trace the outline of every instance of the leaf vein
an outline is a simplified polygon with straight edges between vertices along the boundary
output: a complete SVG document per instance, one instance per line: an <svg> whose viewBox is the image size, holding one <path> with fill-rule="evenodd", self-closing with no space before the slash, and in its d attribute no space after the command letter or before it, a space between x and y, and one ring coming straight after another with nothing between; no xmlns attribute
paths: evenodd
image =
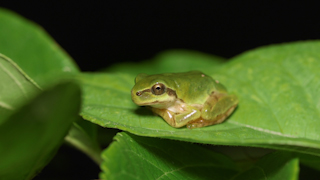
<svg viewBox="0 0 320 180"><path fill-rule="evenodd" d="M298 83L302 90L303 92L304 90L305 94L311 101L314 106L312 106L312 107L317 114L317 117L320 117L320 112L316 106L317 103L313 100L316 99L311 97L311 92L309 92L309 88L302 88L306 86L302 84L304 83L300 81L299 82L298 78L295 77L294 74L291 73L287 68L287 67L282 64L281 65L283 68L286 74L287 74L295 81L293 82L298 82ZM301 128L304 129L304 136L306 136L308 129L306 128ZM315 77L314 75L313 79Z"/></svg>
<svg viewBox="0 0 320 180"><path fill-rule="evenodd" d="M218 168L216 167L220 168L219 167L221 168L221 166L214 164L210 163L208 164L198 164L186 165L179 168L177 168L173 170L166 172L157 178L155 179L157 180L161 179L164 176L168 176L166 175L171 174L177 171L180 171L186 168L202 167L213 167Z"/></svg>
<svg viewBox="0 0 320 180"><path fill-rule="evenodd" d="M239 123L239 122L232 121L228 121L229 123L237 125L244 127L245 127L256 130L257 131L263 132L275 135L279 135L280 136L294 138L298 138L298 137L290 135L285 134L278 132L270 130L257 127L249 125Z"/></svg>
<svg viewBox="0 0 320 180"><path fill-rule="evenodd" d="M259 98L260 96L261 101L265 104L271 113L270 114L274 117L271 119L275 120L278 126L281 133L283 133L283 132L282 128L277 119L277 117L274 112L273 109L274 108L271 108L270 104L265 101L262 95L260 95L253 85L250 83L248 84L252 87L251 90L252 88L254 92Z"/></svg>
<svg viewBox="0 0 320 180"><path fill-rule="evenodd" d="M10 73L0 62L0 68L14 81L22 92L25 97L27 98L28 96L27 97L27 93L26 91L22 85L19 81L19 80L16 79L12 73Z"/></svg>
<svg viewBox="0 0 320 180"><path fill-rule="evenodd" d="M0 102L0 107L5 108L3 109L13 110L14 108L10 105L4 102Z"/></svg>
<svg viewBox="0 0 320 180"><path fill-rule="evenodd" d="M163 170L159 167L144 157L138 154L138 153L128 149L125 149L125 151L132 153L140 158L144 160L158 169L164 173L166 171Z"/></svg>

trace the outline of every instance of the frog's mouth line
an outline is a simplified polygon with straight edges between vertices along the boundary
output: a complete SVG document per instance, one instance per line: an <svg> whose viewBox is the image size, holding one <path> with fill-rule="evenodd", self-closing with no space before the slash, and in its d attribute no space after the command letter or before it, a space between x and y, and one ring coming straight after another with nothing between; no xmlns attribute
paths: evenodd
<svg viewBox="0 0 320 180"><path fill-rule="evenodd" d="M158 104L162 104L170 101L157 101L159 100L147 103L141 103L137 105L142 106L149 106L147 105L151 106L150 105Z"/></svg>

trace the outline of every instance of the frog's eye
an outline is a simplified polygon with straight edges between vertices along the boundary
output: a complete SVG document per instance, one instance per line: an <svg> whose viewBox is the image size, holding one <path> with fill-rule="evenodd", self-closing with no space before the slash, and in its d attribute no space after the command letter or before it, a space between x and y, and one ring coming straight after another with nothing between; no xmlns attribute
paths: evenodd
<svg viewBox="0 0 320 180"><path fill-rule="evenodd" d="M164 84L158 83L160 84L156 84L152 86L151 90L154 95L160 95L164 93L166 89L166 86Z"/></svg>

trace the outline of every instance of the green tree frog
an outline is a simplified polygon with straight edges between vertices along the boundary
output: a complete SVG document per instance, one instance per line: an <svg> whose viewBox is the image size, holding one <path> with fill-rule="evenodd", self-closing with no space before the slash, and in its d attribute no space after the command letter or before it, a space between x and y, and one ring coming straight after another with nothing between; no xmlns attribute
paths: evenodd
<svg viewBox="0 0 320 180"><path fill-rule="evenodd" d="M238 103L238 99L235 95L229 94L224 86L218 81L213 79L209 76L199 71L189 71L191 72L179 73L169 73L152 75L142 74L137 75L134 86L132 89L131 94L133 102L140 106L150 106L153 112L159 115L171 126L177 128L186 126L190 129L207 126L223 122L234 110Z"/></svg>

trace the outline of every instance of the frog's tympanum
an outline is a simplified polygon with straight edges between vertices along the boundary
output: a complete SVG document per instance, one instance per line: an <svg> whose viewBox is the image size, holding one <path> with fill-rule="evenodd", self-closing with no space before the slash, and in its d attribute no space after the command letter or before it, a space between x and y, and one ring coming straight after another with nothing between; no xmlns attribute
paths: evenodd
<svg viewBox="0 0 320 180"><path fill-rule="evenodd" d="M190 71L192 72L180 73L169 73L153 75L141 74L138 75L135 80L135 85L131 92L133 102L140 106L150 106L153 112L159 115L171 126L177 128L185 126L191 129L220 123L224 121L234 110L238 103L238 99L235 95L229 94L224 86L220 82L201 72L197 71Z"/></svg>

